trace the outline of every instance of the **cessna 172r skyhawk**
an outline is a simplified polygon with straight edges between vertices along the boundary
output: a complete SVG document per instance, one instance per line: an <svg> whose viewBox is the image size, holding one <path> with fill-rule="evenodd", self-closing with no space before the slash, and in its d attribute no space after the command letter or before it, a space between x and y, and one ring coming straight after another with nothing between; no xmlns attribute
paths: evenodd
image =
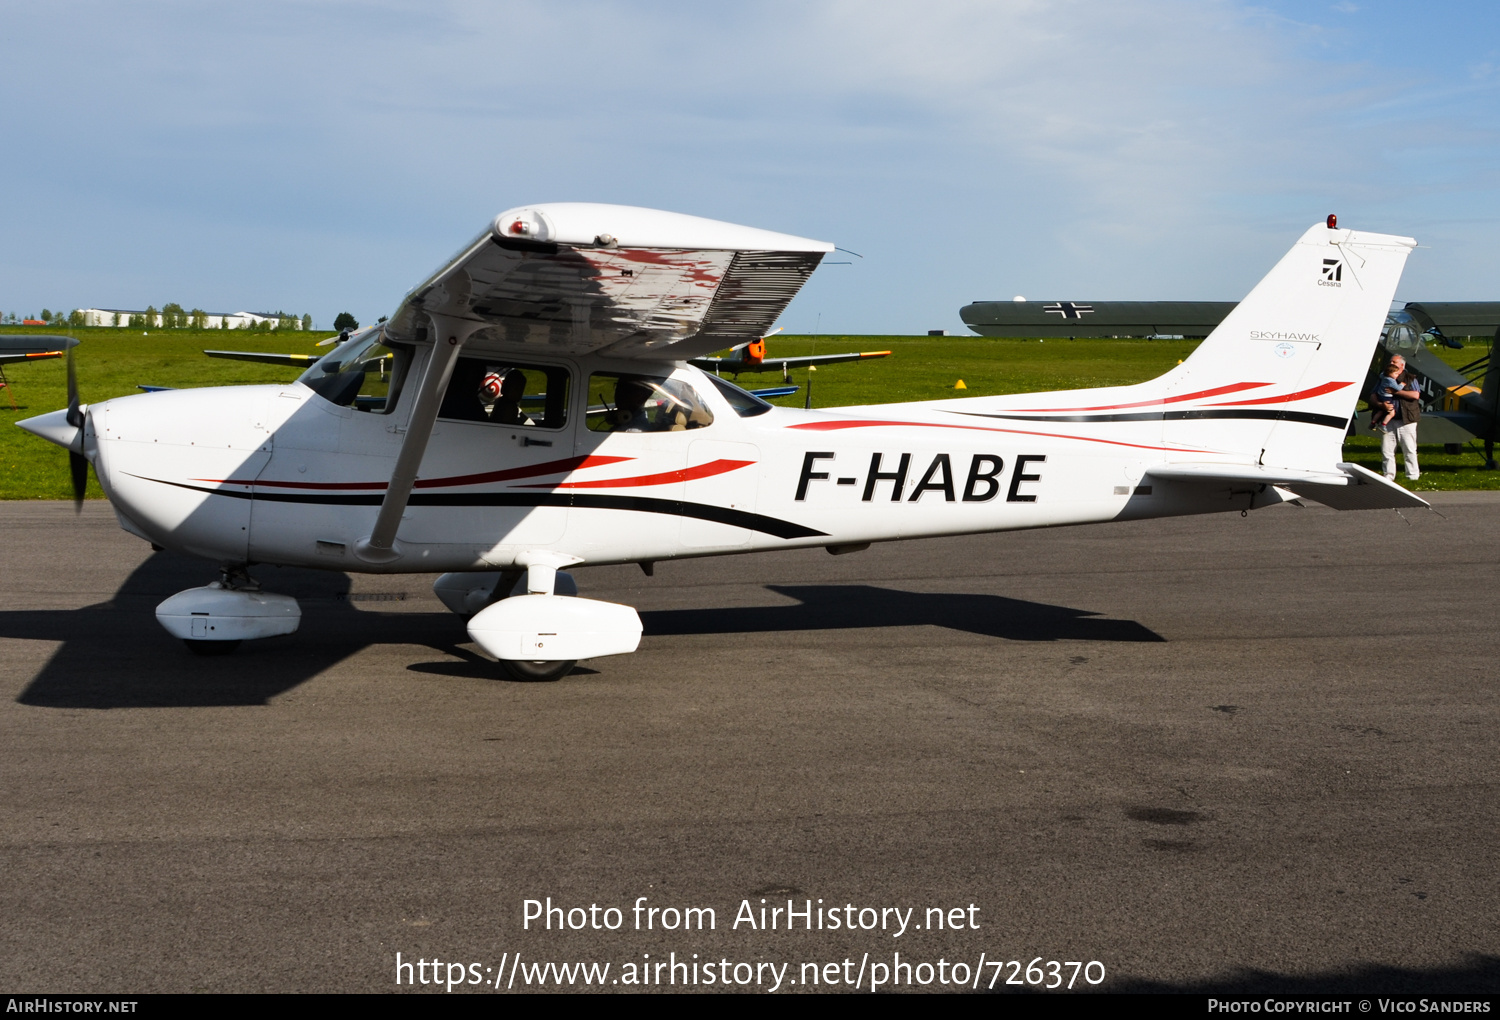
<svg viewBox="0 0 1500 1020"><path fill-rule="evenodd" d="M468 622L470 636L519 678L558 677L576 660L635 651L643 628L633 608L579 597L566 567L692 557L822 545L835 554L890 540L1258 508L1303 496L1339 509L1425 506L1420 498L1338 457L1359 390L1412 239L1314 225L1187 361L1156 380L1132 386L812 410L774 407L687 362L763 335L832 244L644 208L552 203L507 211L405 298L387 323L353 335L288 385L161 391L83 405L70 387L70 408L19 423L91 462L123 528L151 542L218 562L220 581L171 596L156 609L161 625L200 652L227 650L241 639L294 632L301 614L294 599L261 591L245 567L262 562L342 571L440 573L435 592Z"/></svg>

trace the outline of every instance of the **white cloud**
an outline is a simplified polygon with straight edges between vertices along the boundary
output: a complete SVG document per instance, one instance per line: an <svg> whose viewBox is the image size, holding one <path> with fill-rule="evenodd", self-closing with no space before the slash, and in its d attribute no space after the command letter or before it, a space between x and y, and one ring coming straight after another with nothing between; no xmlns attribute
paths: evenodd
<svg viewBox="0 0 1500 1020"><path fill-rule="evenodd" d="M693 4L670 2L357 3L328 1L204 6L181 4L14 6L5 15L16 38L68 38L68 46L19 53L0 70L0 129L8 139L46 139L32 159L0 168L8 194L23 195L0 239L38 252L29 280L83 261L95 289L117 263L122 291L154 272L154 296L216 288L221 304L254 285L265 303L302 307L347 302L376 315L497 208L528 200L587 199L662 206L828 238L867 254L864 264L820 272L790 326L877 330L954 326L959 303L1000 293L1239 297L1305 224L1335 210L1347 221L1403 231L1412 196L1429 195L1434 216L1448 194L1482 194L1491 211L1495 122L1462 115L1495 87L1493 75L1469 74L1459 91L1428 61L1359 65L1329 57L1333 29L1224 0L1059 0ZM47 239L93 232L97 243L83 250Z"/></svg>

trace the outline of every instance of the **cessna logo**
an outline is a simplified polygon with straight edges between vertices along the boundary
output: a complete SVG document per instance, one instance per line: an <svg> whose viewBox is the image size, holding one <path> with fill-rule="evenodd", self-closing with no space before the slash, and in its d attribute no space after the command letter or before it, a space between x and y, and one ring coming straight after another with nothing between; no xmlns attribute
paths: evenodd
<svg viewBox="0 0 1500 1020"><path fill-rule="evenodd" d="M1091 305L1065 301L1051 304L1044 306L1044 313L1058 314L1064 319L1079 319L1082 315L1092 313L1094 310Z"/></svg>
<svg viewBox="0 0 1500 1020"><path fill-rule="evenodd" d="M961 500L965 502L986 502L998 496L1002 486L1001 478L1006 466L1004 458L993 454L978 454L971 456L966 474L955 476L951 456L945 453L937 454L922 473L914 488L907 489L907 483L912 474L913 454L903 453L889 461L884 453L873 453L863 479L858 475L837 477L835 485L856 486L863 482L861 501L870 502L876 498L877 490L888 482L890 486L889 500L916 502L926 493L939 493L945 502L958 502L960 491L955 478L962 478ZM1006 495L1006 502L1036 502L1037 495L1020 491L1022 484L1041 481L1040 472L1028 466L1045 462L1045 455L1017 455ZM795 495L797 502L806 500L810 482L828 480L831 472L815 470L821 460L835 460L834 452L806 452Z"/></svg>
<svg viewBox="0 0 1500 1020"><path fill-rule="evenodd" d="M1341 287L1342 266L1341 260L1324 258L1322 262L1321 277L1318 282L1321 286Z"/></svg>

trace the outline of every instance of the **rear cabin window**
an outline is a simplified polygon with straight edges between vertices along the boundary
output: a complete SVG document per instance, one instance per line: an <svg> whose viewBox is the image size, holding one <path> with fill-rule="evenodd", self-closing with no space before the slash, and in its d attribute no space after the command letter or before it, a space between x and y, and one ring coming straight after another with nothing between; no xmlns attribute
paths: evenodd
<svg viewBox="0 0 1500 1020"><path fill-rule="evenodd" d="M686 431L705 427L713 423L713 415L696 390L681 380L655 376L628 374L595 373L589 378L587 427L593 432L663 432Z"/></svg>
<svg viewBox="0 0 1500 1020"><path fill-rule="evenodd" d="M570 373L561 367L516 364L502 359L460 358L456 364L438 414L441 419L494 424L515 427L562 428L566 423Z"/></svg>

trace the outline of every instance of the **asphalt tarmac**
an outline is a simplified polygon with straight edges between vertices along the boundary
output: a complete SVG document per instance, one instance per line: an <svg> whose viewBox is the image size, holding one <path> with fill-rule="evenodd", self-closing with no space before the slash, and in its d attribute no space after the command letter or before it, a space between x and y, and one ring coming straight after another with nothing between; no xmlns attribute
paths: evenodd
<svg viewBox="0 0 1500 1020"><path fill-rule="evenodd" d="M610 963L603 987L624 991L643 975L667 987L768 989L784 963L779 993L869 985L881 972L902 988L965 988L1073 970L1075 988L1356 994L1500 990L1496 666L1500 493L1438 495L1435 511L1338 513L1317 507L904 543L833 558L823 550L659 564L653 579L633 567L578 570L580 593L640 608L647 632L638 654L593 661L552 684L505 680L430 593L431 577L355 577L258 567L266 588L303 598L302 630L217 659L195 658L156 625L151 610L166 595L214 579L208 566L151 549L118 529L105 505L0 504L0 992L387 991L456 976L466 991L535 988L535 963ZM527 899L596 909L525 922ZM713 908L713 930L681 929L686 907Z"/></svg>

